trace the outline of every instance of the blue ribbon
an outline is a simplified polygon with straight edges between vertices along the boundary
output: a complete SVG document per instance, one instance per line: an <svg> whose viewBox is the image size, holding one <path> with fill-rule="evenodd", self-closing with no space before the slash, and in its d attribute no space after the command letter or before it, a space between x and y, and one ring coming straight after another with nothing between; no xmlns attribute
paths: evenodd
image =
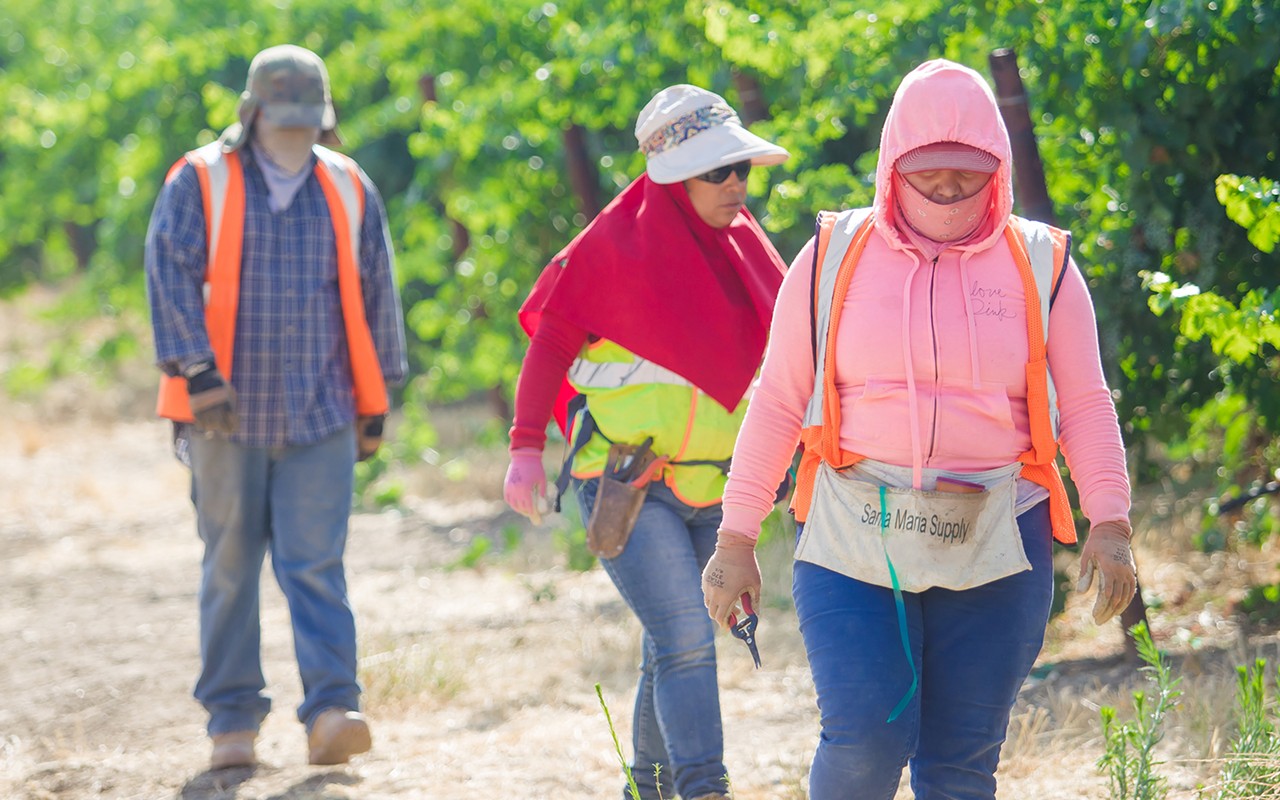
<svg viewBox="0 0 1280 800"><path fill-rule="evenodd" d="M912 672L912 681L910 687L888 717L887 722L892 723L900 715L916 692L918 684L918 675L912 655L906 619L905 607L899 582L885 543L885 535L888 525L886 487L882 485L879 489L881 520L880 525L882 537L882 546L891 579L899 625L900 635L906 657Z"/></svg>

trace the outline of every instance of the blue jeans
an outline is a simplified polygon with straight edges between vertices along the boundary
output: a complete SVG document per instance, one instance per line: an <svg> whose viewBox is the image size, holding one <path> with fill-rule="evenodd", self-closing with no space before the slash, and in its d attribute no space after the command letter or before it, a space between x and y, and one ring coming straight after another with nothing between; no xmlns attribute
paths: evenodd
<svg viewBox="0 0 1280 800"><path fill-rule="evenodd" d="M265 554L270 551L273 571L289 607L304 698L296 713L309 728L318 712L334 706L358 710L360 689L356 681L356 645L353 613L348 602L343 563L354 478L355 436L350 427L314 444L266 448L240 446L220 437L191 436L192 494L199 534L205 545L199 602L202 669L193 694L209 713L208 734L257 729L270 709L260 659L260 577Z"/></svg>
<svg viewBox="0 0 1280 800"><path fill-rule="evenodd" d="M966 591L939 589L903 594L912 655L919 677L918 691L894 722L886 721L911 684L912 672L903 649L893 590L855 580L802 560L794 563L793 591L798 619L810 662L821 719L821 735L810 773L811 800L857 799L892 800L905 765L911 766L911 785L917 800L989 800L995 797L995 774L1012 707L1042 645L1053 592L1050 524L1047 501L1019 516L1018 523L1031 569Z"/></svg>
<svg viewBox="0 0 1280 800"><path fill-rule="evenodd" d="M617 558L601 560L603 567L643 627L642 654L632 730L634 760L630 766L642 800L672 799L675 793L689 799L712 793L727 794L714 642L715 629L704 606L700 573L713 553L721 517L721 505L695 509L679 501L665 484L655 481L650 488L626 548ZM589 519L599 485L597 480L575 481L582 519ZM655 780L654 765L660 767L660 784Z"/></svg>

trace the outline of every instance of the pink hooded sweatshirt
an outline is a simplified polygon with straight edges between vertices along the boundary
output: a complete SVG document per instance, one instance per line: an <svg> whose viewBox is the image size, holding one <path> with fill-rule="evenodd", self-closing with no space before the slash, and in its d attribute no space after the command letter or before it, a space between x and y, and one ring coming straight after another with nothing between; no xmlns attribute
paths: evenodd
<svg viewBox="0 0 1280 800"><path fill-rule="evenodd" d="M1013 203L1009 138L991 91L977 72L947 60L932 60L909 72L897 91L882 132L874 205L875 229L854 272L837 335L835 380L841 402L841 448L876 461L912 469L917 487L924 471L975 472L1009 465L1031 446L1025 370L1028 354L1025 298L1018 269L1003 234ZM813 239L797 255L780 289L763 366L737 442L723 504L723 529L754 537L772 507L775 489L798 445L803 413L814 388L810 308ZM1082 510L1091 523L1128 519L1130 491L1117 417L1101 367L1094 310L1082 274L1071 261L1050 312L1047 354L1060 408L1059 443L1079 492ZM983 149L999 158L989 222L974 239L927 260L894 225L893 166L901 155L922 146L947 140Z"/></svg>

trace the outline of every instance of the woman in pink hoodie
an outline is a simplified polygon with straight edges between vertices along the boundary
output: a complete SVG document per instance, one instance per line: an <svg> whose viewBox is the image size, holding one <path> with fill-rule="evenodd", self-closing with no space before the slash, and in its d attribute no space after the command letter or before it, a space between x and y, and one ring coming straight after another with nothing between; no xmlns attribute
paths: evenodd
<svg viewBox="0 0 1280 800"><path fill-rule="evenodd" d="M1132 598L1137 580L1129 545L1129 484L1117 418L1101 368L1095 319L1085 280L1070 257L1067 234L1012 217L1010 141L993 96L976 71L936 59L908 73L897 91L882 133L874 207L836 216L829 246L818 259L813 239L799 252L780 290L764 364L734 451L716 552L703 573L705 601L711 617L723 626L744 593L759 601L760 574L753 547L778 485L802 439L806 450L793 508L799 523L793 592L818 698L822 732L810 773L811 798L892 798L908 763L916 798L993 798L999 753L1014 700L1041 647L1053 592L1051 540L1074 543L1075 534L1052 456L1060 444L1091 527L1082 552L1081 589L1100 577L1094 616L1099 623L1119 612Z"/></svg>

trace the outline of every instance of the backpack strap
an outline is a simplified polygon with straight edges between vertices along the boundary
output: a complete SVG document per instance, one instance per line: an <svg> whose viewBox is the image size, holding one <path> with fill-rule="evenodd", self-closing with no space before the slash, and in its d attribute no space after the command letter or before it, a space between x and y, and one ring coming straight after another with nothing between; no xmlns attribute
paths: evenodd
<svg viewBox="0 0 1280 800"><path fill-rule="evenodd" d="M837 212L820 211L815 221L815 243L813 263L811 269L810 317L811 347L812 357L816 371L817 365L817 322L819 299L818 294L820 269L827 252L837 218Z"/></svg>
<svg viewBox="0 0 1280 800"><path fill-rule="evenodd" d="M1051 290L1049 297L1049 305L1051 309L1060 289L1066 272L1070 257L1072 239L1070 231L1058 229L1053 229L1051 234L1054 239L1054 271Z"/></svg>
<svg viewBox="0 0 1280 800"><path fill-rule="evenodd" d="M586 404L586 394L578 393L569 400L566 413L566 419L570 427L571 435L566 441L566 452L560 472L555 482L556 492L554 503L554 510L560 513L562 498L572 477L571 472L572 463L577 454L591 439L593 435L598 433L608 441L599 430Z"/></svg>

